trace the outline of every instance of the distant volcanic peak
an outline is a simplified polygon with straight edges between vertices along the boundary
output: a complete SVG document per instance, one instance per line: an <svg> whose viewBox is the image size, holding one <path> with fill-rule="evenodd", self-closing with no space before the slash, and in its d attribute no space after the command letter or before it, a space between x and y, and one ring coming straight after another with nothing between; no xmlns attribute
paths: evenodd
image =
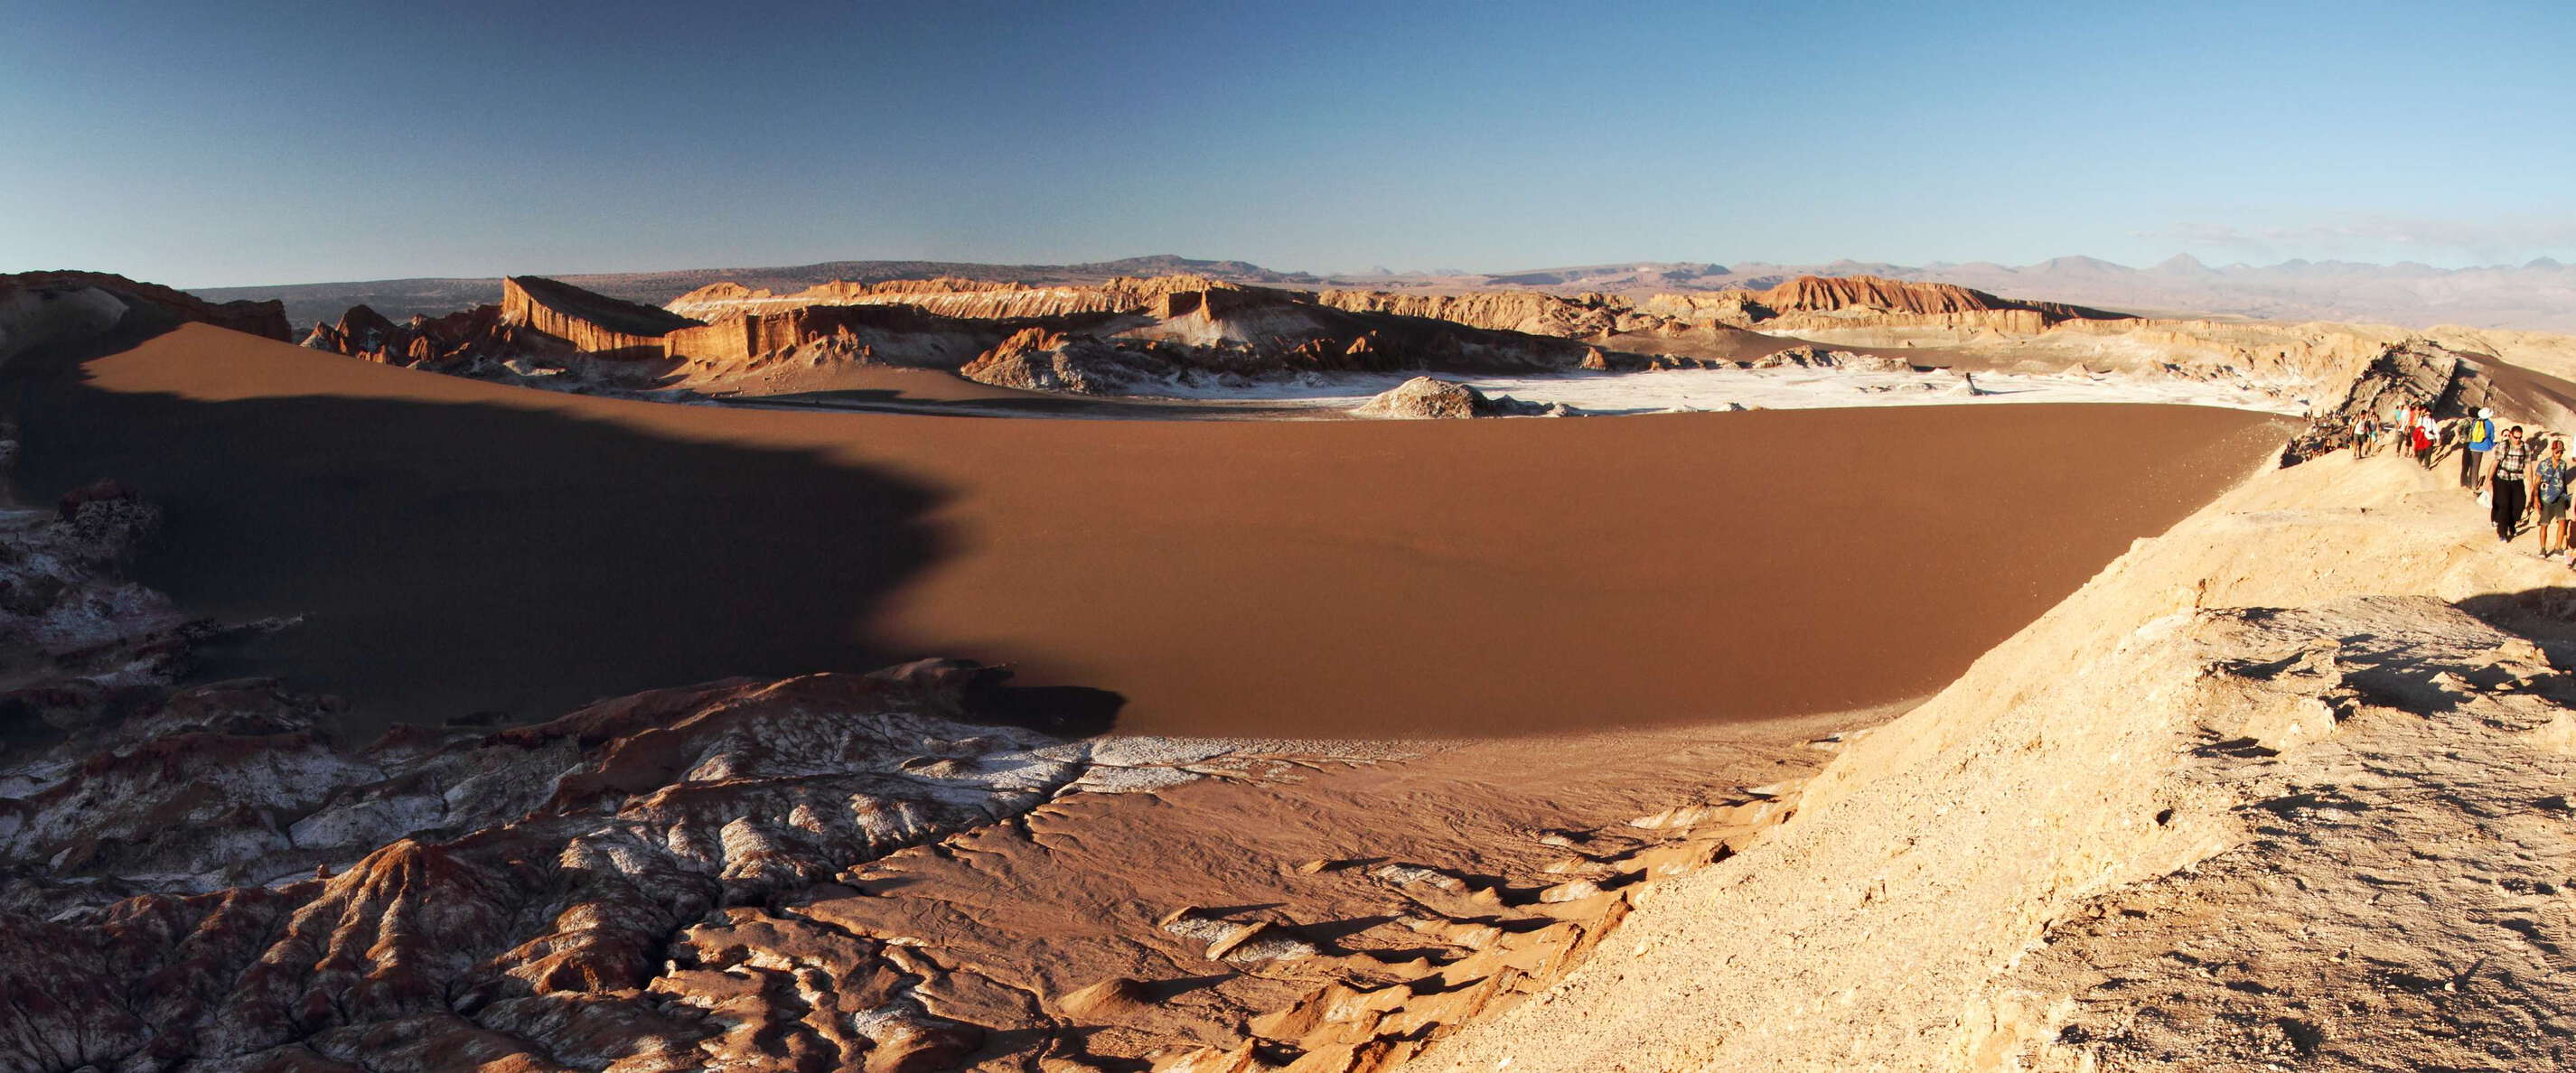
<svg viewBox="0 0 2576 1073"><path fill-rule="evenodd" d="M2136 269L2123 265L2088 256L2078 255L2068 255L2049 259L2033 267L2062 272L2077 272L2107 274L2135 274Z"/></svg>
<svg viewBox="0 0 2576 1073"><path fill-rule="evenodd" d="M21 291L94 289L110 293L132 305L138 303L155 307L181 320L199 322L278 340L292 340L293 334L281 302L241 300L214 304L187 292L110 273L69 270L44 270L0 276L0 294Z"/></svg>
<svg viewBox="0 0 2576 1073"><path fill-rule="evenodd" d="M1064 266L1066 271L1077 273L1102 273L1133 277L1184 275L1225 278L1258 283L1312 283L1320 281L1318 277L1304 272L1280 272L1247 262L1234 260L1201 260L1165 254Z"/></svg>
<svg viewBox="0 0 2576 1073"><path fill-rule="evenodd" d="M678 328L697 326L703 322L661 308L623 301L544 277L516 276L504 279L502 318L570 339L571 335L552 329L539 321L558 320L585 323L600 331L641 338L656 338Z"/></svg>

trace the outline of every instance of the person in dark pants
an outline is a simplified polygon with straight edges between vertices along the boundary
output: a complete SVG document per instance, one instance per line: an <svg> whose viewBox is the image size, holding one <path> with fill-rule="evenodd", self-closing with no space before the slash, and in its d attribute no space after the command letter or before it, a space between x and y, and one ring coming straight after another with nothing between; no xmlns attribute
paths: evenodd
<svg viewBox="0 0 2576 1073"><path fill-rule="evenodd" d="M2488 468L2489 456L2498 445L2491 409L2481 408L2467 421L2463 422L2460 483L2463 488L2479 488L2484 469Z"/></svg>
<svg viewBox="0 0 2576 1073"><path fill-rule="evenodd" d="M2530 457L2521 426L2513 426L2491 451L2485 452L2489 459L2485 485L2491 496L2491 514L2500 540L2510 542L2519 529L2528 495L2525 478Z"/></svg>
<svg viewBox="0 0 2576 1073"><path fill-rule="evenodd" d="M2566 439L2546 437L2547 445L2530 468L2532 507L2539 538L2541 556L2545 558L2566 553L2570 543L2566 520L2570 504L2569 485L2571 477L2576 477L2576 466L2572 466L2566 454ZM2534 437L2532 442L2537 443L2545 437Z"/></svg>

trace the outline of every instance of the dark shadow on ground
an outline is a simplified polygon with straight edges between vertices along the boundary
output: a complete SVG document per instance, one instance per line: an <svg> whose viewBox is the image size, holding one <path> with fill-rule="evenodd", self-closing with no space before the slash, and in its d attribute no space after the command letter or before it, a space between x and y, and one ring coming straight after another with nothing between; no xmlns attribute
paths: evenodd
<svg viewBox="0 0 2576 1073"><path fill-rule="evenodd" d="M506 720L555 716L596 698L737 675L777 677L827 670L864 671L918 655L874 635L870 622L887 596L944 554L944 535L926 519L942 494L902 477L787 450L671 439L561 413L464 403L314 396L214 402L95 389L71 366L9 384L25 445L15 478L19 501L44 504L68 489L110 475L164 509L164 526L133 572L192 612L236 620L302 614L304 623L199 656L198 680L275 675L295 689L340 694L350 702L349 731L363 733L393 721L436 722L487 712ZM1027 711L1062 698L1009 689L993 697L1004 718L1105 730L1119 706L1116 694L1084 689L1064 714Z"/></svg>
<svg viewBox="0 0 2576 1073"><path fill-rule="evenodd" d="M2499 629L2535 639L2563 667L2576 667L2564 657L2576 655L2576 572L2571 572L2569 586L2548 586L2517 591L2482 594L2458 601L2454 606L2473 617Z"/></svg>

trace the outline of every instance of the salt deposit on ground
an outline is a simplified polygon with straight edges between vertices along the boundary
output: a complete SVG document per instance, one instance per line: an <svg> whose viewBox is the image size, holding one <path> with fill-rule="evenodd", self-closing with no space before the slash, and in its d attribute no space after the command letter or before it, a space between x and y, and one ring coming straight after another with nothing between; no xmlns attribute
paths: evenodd
<svg viewBox="0 0 2576 1073"><path fill-rule="evenodd" d="M1775 367L1771 369L1696 369L1619 373L1568 373L1520 377L1459 375L1445 377L1471 386L1489 396L1506 395L1529 403L1560 403L1588 413L1605 414L1982 403L2154 403L2214 406L2296 416L2306 411L2309 399L2255 385L2127 375L1982 373L1972 379L1946 370L1919 372L1874 372ZM1256 400L1337 409L1353 408L1408 379L1405 373L1304 374L1293 379L1241 385L1171 385L1156 396L1200 400Z"/></svg>

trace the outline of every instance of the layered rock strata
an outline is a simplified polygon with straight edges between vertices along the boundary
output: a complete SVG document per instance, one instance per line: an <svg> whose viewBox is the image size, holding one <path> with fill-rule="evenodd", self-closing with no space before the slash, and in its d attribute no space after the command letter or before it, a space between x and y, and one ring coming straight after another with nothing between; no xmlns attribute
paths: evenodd
<svg viewBox="0 0 2576 1073"><path fill-rule="evenodd" d="M613 358L658 359L663 357L662 337L675 330L699 325L699 321L655 307L621 301L542 277L518 276L505 279L498 317L503 323L523 327L563 341L582 353Z"/></svg>
<svg viewBox="0 0 2576 1073"><path fill-rule="evenodd" d="M2475 377L2475 365L2465 356L2428 341L2414 340L2391 345L2365 368L2338 405L2322 413L2283 450L2283 465L2291 465L2326 453L2351 447L2358 418L2368 414L2384 421L2391 413L2410 407L2429 411L2438 419L2447 420L2474 410L2487 401L2487 381Z"/></svg>

